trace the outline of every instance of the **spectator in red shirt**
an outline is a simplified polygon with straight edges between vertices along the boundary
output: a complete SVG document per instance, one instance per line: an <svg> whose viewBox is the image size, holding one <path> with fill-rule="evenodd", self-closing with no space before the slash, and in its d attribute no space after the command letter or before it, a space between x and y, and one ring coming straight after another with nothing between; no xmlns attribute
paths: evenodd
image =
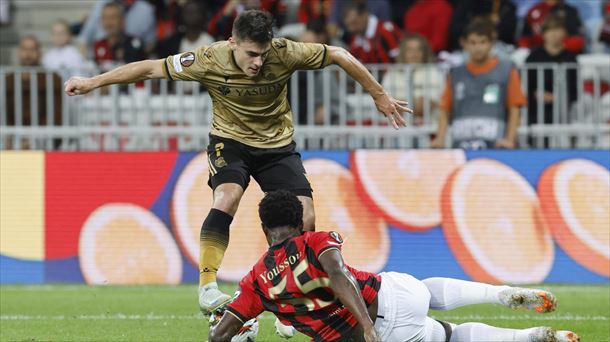
<svg viewBox="0 0 610 342"><path fill-rule="evenodd" d="M563 18L566 25L567 35L564 41L565 48L569 51L577 54L582 52L584 47L585 41L583 34L584 28L579 14L575 7L569 5L562 0L544 0L535 5L528 11L525 22L523 33L518 43L520 47L524 47L532 49L543 45L543 41L542 24L549 13L554 13Z"/></svg>
<svg viewBox="0 0 610 342"><path fill-rule="evenodd" d="M180 24L181 24L180 19L182 0L148 0L149 3L153 5L155 9L156 25L155 33L157 42L161 40L169 38L177 32Z"/></svg>
<svg viewBox="0 0 610 342"><path fill-rule="evenodd" d="M399 43L402 35L399 29L390 21L381 21L376 15L370 14L364 2L352 2L346 6L344 14L344 24L347 30L352 36L349 46L349 51L363 63L393 63L399 52Z"/></svg>
<svg viewBox="0 0 610 342"><path fill-rule="evenodd" d="M124 23L123 8L117 3L111 2L104 5L102 12L101 19L102 26L106 33L106 37L94 43L94 59L102 71L111 69L119 65L137 61L146 58L143 42L138 38L127 35L124 30Z"/></svg>
<svg viewBox="0 0 610 342"><path fill-rule="evenodd" d="M333 0L301 0L300 3L297 15L299 22L306 24L312 21L320 19L321 20L326 21L328 20L333 2Z"/></svg>
<svg viewBox="0 0 610 342"><path fill-rule="evenodd" d="M208 25L207 32L219 40L224 40L230 38L233 22L239 13L249 9L258 9L270 12L275 19L277 27L283 25L285 8L283 1L277 0L228 0L224 6L213 16Z"/></svg>
<svg viewBox="0 0 610 342"><path fill-rule="evenodd" d="M404 30L408 32L419 33L427 39L435 53L437 53L443 50L447 50L448 46L449 25L451 21L453 10L450 4L445 0L430 1L426 0L417 0L406 12L404 16Z"/></svg>

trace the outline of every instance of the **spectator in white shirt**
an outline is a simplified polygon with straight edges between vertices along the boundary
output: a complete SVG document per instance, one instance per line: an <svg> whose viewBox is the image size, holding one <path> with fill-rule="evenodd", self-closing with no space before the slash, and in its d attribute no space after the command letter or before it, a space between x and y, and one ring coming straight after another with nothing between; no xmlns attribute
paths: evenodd
<svg viewBox="0 0 610 342"><path fill-rule="evenodd" d="M63 20L58 20L52 25L51 32L51 40L54 47L44 54L42 64L48 70L64 72L71 75L82 73L85 65L85 60L78 50L72 43L72 38L68 23Z"/></svg>
<svg viewBox="0 0 610 342"><path fill-rule="evenodd" d="M415 33L407 33L400 43L400 51L396 61L402 65L396 65L397 69L390 68L388 72L383 79L382 86L398 99L408 100L412 103L414 111L416 124L421 124L421 117L427 110L432 116L432 122L435 120L438 103L444 83L444 78L442 73L436 65L433 65L433 55L431 47L426 38L419 34ZM408 75L405 68L408 64L410 67L410 75Z"/></svg>

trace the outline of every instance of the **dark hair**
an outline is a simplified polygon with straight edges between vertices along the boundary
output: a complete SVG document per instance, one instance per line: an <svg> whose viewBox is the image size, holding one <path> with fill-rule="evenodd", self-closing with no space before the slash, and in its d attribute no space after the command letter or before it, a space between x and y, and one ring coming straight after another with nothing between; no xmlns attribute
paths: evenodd
<svg viewBox="0 0 610 342"><path fill-rule="evenodd" d="M263 199L259 202L259 216L264 226L269 229L285 226L289 226L295 228L301 228L303 224L303 207L298 197L289 191L283 190L275 190L267 193Z"/></svg>
<svg viewBox="0 0 610 342"><path fill-rule="evenodd" d="M306 26L306 30L311 31L316 34L326 34L326 22L321 18L317 18L311 20L307 22Z"/></svg>
<svg viewBox="0 0 610 342"><path fill-rule="evenodd" d="M549 13L545 18L542 23L541 28L542 32L545 32L550 29L559 28L566 29L565 20L563 17L555 13Z"/></svg>
<svg viewBox="0 0 610 342"><path fill-rule="evenodd" d="M115 0L116 1L111 1L104 4L102 8L103 9L110 7L114 7L118 8L121 12L124 12L124 7L120 2Z"/></svg>
<svg viewBox="0 0 610 342"><path fill-rule="evenodd" d="M259 10L246 10L239 14L233 23L232 34L237 40L247 40L261 44L266 44L272 41L273 35L273 18L268 12Z"/></svg>
<svg viewBox="0 0 610 342"><path fill-rule="evenodd" d="M466 27L462 33L462 37L466 39L472 34L474 34L488 37L490 40L494 40L496 30L493 22L489 18L485 17L474 17L471 21Z"/></svg>
<svg viewBox="0 0 610 342"><path fill-rule="evenodd" d="M344 15L348 13L350 11L356 11L357 14L363 14L369 11L366 2L367 1L359 0L353 0L355 1L350 1L344 4L343 13Z"/></svg>

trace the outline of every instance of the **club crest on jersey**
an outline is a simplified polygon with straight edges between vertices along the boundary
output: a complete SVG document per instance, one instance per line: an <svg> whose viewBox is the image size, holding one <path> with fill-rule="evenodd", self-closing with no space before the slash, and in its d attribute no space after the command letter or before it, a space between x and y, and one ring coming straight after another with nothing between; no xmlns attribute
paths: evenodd
<svg viewBox="0 0 610 342"><path fill-rule="evenodd" d="M194 63L195 59L195 55L191 52L189 52L182 54L180 57L180 64L185 67L189 67L190 66Z"/></svg>
<svg viewBox="0 0 610 342"><path fill-rule="evenodd" d="M338 232L332 231L329 234L337 243L342 244L343 244L343 240L341 236Z"/></svg>
<svg viewBox="0 0 610 342"><path fill-rule="evenodd" d="M218 157L214 162L215 166L219 168L221 168L227 165L227 163L223 157Z"/></svg>

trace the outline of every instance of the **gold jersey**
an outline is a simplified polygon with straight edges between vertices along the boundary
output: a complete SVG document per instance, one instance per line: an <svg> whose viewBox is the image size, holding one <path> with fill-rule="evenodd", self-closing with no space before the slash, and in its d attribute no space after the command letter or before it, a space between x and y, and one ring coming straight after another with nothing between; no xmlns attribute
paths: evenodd
<svg viewBox="0 0 610 342"><path fill-rule="evenodd" d="M247 145L260 148L273 148L285 146L291 143L294 130L292 112L287 97L287 82L295 70L323 68L331 63L327 46L322 44L303 43L295 42L282 38L274 38L271 44L271 49L259 73L254 77L247 76L236 64L228 41L220 41L207 46L203 46L194 51L170 56L165 60L164 71L167 77L172 80L186 80L197 81L206 86L213 102L213 118L211 134L236 140Z"/></svg>

